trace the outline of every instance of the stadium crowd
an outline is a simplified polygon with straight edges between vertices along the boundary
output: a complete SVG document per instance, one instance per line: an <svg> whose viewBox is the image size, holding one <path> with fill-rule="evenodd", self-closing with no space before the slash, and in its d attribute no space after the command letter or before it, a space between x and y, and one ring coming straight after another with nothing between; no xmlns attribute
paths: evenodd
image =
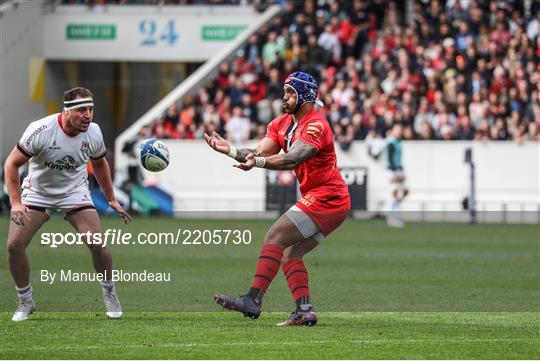
<svg viewBox="0 0 540 361"><path fill-rule="evenodd" d="M61 0L61 4L66 5L85 5L89 6L102 5L173 5L242 5L251 3L247 0Z"/></svg>
<svg viewBox="0 0 540 361"><path fill-rule="evenodd" d="M216 77L194 95L187 95L150 126L142 130L142 136L181 139L201 139L204 132L215 130L234 142L264 137L266 124L281 113L282 84L287 75L296 70L311 72L319 82L319 98L325 105L320 109L332 124L336 139L345 150L352 140L361 140L376 133L383 136L394 122L403 123L405 140L540 140L540 7L536 1L526 9L521 1L430 1L414 2L415 9L408 20L404 2L380 1L308 1L286 1L282 15L250 37L246 46L238 52L232 62L222 64Z"/></svg>

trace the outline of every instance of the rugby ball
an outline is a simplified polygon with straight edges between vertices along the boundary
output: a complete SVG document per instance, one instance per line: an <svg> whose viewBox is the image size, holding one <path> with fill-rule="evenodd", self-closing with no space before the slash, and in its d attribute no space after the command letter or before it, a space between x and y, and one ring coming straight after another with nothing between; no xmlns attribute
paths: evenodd
<svg viewBox="0 0 540 361"><path fill-rule="evenodd" d="M168 166L169 162L169 151L167 147L159 140L155 138L151 138L146 140L139 144L137 148L138 152L138 157L142 166L149 171L154 172L158 172L164 170Z"/></svg>

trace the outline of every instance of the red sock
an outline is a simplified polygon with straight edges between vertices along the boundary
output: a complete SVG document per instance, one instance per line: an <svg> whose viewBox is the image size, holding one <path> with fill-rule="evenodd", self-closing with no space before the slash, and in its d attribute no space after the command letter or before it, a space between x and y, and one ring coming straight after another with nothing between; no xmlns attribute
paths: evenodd
<svg viewBox="0 0 540 361"><path fill-rule="evenodd" d="M295 301L302 297L309 297L309 288L308 275L307 270L302 259L295 260L290 260L281 265L290 290Z"/></svg>
<svg viewBox="0 0 540 361"><path fill-rule="evenodd" d="M256 288L265 292L276 275L279 270L283 253L283 248L275 244L264 244L261 250L259 258L256 267L256 273L253 280L252 288Z"/></svg>

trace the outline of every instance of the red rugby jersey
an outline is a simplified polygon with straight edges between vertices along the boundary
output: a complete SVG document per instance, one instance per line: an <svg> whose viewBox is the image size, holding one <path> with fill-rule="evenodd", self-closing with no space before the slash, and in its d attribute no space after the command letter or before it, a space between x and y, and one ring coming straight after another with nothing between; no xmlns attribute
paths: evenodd
<svg viewBox="0 0 540 361"><path fill-rule="evenodd" d="M300 190L303 196L313 190L321 191L326 190L333 195L346 195L348 198L348 188L339 171L337 164L335 151L333 134L327 120L317 111L313 109L303 116L296 125L293 120L293 116L289 114L285 114L275 119L268 125L266 136L274 140L286 152L288 152L293 143L299 140L317 148L318 152L315 156L297 166L294 171L300 184ZM292 137L288 136L292 133Z"/></svg>

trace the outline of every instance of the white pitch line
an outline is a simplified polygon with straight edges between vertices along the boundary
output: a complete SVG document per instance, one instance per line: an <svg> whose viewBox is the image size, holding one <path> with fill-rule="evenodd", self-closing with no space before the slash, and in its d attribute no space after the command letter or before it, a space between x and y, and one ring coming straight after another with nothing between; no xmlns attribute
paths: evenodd
<svg viewBox="0 0 540 361"><path fill-rule="evenodd" d="M288 341L283 342L279 341L273 342L241 342L219 343L189 343L167 344L148 344L126 345L90 345L58 346L40 346L28 347L32 350L85 350L105 348L119 348L140 349L144 348L148 349L157 348L185 348L208 347L221 347L226 346L231 347L254 346L264 346L287 345L292 346L303 345L307 342L295 341ZM474 340L468 339L452 339L448 340L440 339L399 339L377 340L317 340L309 341L310 344L341 344L345 343L360 344L385 344L390 343L394 344L413 343L473 343L496 342L539 342L535 339L520 338L522 339L478 339ZM0 348L3 351L20 351L22 348Z"/></svg>

